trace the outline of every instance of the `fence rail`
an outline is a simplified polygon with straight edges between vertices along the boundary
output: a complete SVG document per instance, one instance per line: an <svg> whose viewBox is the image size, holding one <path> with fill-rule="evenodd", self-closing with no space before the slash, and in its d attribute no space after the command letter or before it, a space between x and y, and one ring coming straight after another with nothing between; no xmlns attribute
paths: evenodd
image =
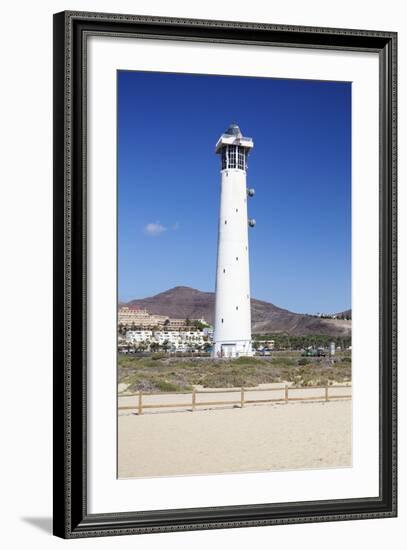
<svg viewBox="0 0 407 550"><path fill-rule="evenodd" d="M232 405L244 408L245 405L263 403L287 403L291 401L326 401L341 399L351 399L351 393L343 394L329 393L329 390L335 390L345 388L351 390L352 385L319 386L297 387L286 386L278 388L237 388L206 390L195 390L187 392L161 392L159 393L139 391L138 393L121 395L119 398L127 398L136 397L137 399L135 403L131 405L119 405L118 410L135 410L140 416L145 409L182 408L186 408L195 411L198 407L205 406ZM143 397L154 396L164 396L167 395L191 395L191 401L180 403L147 403L143 401ZM227 393L239 393L239 399L222 401L203 401L197 400L197 395L214 394L224 394ZM245 398L247 393L252 393L254 392L285 392L282 397L262 399L250 399ZM294 397L289 395L290 392L301 391L306 391L308 390L324 390L320 395Z"/></svg>

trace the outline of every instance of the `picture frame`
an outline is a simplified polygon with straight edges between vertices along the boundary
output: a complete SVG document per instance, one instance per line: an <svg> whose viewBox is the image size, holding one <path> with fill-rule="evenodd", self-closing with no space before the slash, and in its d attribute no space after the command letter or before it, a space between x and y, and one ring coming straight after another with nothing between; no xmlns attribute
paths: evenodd
<svg viewBox="0 0 407 550"><path fill-rule="evenodd" d="M397 255L396 198L397 162L397 34L393 32L292 26L252 23L66 11L54 15L54 389L54 535L69 538L195 530L394 517L397 513ZM379 246L380 250L379 307L379 476L379 495L375 497L361 495L357 498L185 508L120 512L112 510L107 513L88 513L88 444L87 301L88 291L87 268L87 215L89 207L87 195L87 39L97 35L113 37L141 37L184 42L226 43L249 47L253 45L327 51L372 52L379 56L379 158L373 160L379 163Z"/></svg>

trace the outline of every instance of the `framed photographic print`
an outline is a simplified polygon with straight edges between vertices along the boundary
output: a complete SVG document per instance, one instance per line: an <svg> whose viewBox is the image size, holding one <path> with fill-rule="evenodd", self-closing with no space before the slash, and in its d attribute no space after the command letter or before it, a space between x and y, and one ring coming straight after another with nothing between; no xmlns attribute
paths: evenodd
<svg viewBox="0 0 407 550"><path fill-rule="evenodd" d="M76 12L65 12L54 15L54 534L66 538L390 517L396 514L396 33L386 32Z"/></svg>

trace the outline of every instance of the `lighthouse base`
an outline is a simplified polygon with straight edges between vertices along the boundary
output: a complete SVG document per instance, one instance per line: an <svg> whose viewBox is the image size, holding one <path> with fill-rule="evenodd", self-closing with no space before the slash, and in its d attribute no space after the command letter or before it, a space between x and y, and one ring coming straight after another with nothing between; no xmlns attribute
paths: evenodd
<svg viewBox="0 0 407 550"><path fill-rule="evenodd" d="M212 357L217 358L234 358L244 356L253 356L254 354L251 344L251 340L247 340L243 341L229 341L215 342L213 348Z"/></svg>

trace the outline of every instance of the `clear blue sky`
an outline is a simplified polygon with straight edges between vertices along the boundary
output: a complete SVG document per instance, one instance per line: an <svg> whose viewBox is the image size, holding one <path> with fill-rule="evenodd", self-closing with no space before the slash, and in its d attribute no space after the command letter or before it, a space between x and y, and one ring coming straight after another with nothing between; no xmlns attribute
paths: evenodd
<svg viewBox="0 0 407 550"><path fill-rule="evenodd" d="M220 170L220 159L214 152L215 142L231 122L238 122L244 135L254 138L254 148L249 158L248 186L256 188L256 196L249 201L249 216L256 218L257 226L249 232L252 297L265 300L292 311L313 313L343 311L351 306L351 83L118 71L118 241L119 299L124 301L153 295L178 285L189 286L207 291L214 291L215 279Z"/></svg>

